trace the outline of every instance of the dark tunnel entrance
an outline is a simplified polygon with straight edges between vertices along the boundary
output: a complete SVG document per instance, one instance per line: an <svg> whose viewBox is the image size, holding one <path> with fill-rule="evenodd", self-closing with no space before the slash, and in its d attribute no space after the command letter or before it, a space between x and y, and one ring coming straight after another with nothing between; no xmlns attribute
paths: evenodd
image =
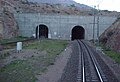
<svg viewBox="0 0 120 82"><path fill-rule="evenodd" d="M72 30L72 35L71 40L80 39L84 39L85 37L85 31L83 27L81 26L75 26Z"/></svg>
<svg viewBox="0 0 120 82"><path fill-rule="evenodd" d="M36 27L36 38L48 38L48 27L45 25L40 25Z"/></svg>

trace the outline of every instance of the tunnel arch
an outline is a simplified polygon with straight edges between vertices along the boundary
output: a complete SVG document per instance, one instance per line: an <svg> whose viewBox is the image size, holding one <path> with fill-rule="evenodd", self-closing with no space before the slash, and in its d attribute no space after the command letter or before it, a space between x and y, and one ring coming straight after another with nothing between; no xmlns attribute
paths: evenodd
<svg viewBox="0 0 120 82"><path fill-rule="evenodd" d="M71 40L80 39L84 39L85 37L85 29L81 26L77 26L73 27L72 31L72 35Z"/></svg>
<svg viewBox="0 0 120 82"><path fill-rule="evenodd" d="M48 27L46 25L42 24L41 24L37 26L36 29L36 38L48 38Z"/></svg>

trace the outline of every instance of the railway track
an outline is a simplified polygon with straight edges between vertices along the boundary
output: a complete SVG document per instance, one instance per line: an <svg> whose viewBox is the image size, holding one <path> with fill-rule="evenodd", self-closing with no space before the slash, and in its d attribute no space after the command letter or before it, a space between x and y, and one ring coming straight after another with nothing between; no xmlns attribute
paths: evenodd
<svg viewBox="0 0 120 82"><path fill-rule="evenodd" d="M77 41L79 45L79 64L78 69L77 82L108 82L106 77L102 70L101 69L100 65L98 64L93 54L94 54L84 42L80 40L77 40Z"/></svg>
<svg viewBox="0 0 120 82"><path fill-rule="evenodd" d="M33 38L29 38L31 39L20 40L20 41L15 41L4 43L0 43L0 44L2 47L2 49L8 49L13 47L17 45L15 44L18 42L22 42L26 44L27 43L31 41L37 40Z"/></svg>
<svg viewBox="0 0 120 82"><path fill-rule="evenodd" d="M34 38L30 38L30 39L21 40L19 41L15 41L4 43L0 43L0 45L5 45L16 44L18 42L26 42L36 40Z"/></svg>
<svg viewBox="0 0 120 82"><path fill-rule="evenodd" d="M107 62L103 61L102 57L100 57L100 54L102 53L98 53L93 47L86 43L87 42L83 40L81 41L82 40L77 40L76 42L76 40L72 42L72 51L71 56L67 64L65 69L64 70L64 74L63 72L62 76L58 82L119 82L115 75L114 74L114 73L109 67L106 63Z"/></svg>

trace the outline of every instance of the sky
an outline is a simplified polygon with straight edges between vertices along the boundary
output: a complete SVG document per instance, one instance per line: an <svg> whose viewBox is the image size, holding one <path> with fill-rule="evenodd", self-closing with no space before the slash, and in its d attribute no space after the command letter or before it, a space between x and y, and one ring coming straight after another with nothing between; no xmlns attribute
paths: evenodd
<svg viewBox="0 0 120 82"><path fill-rule="evenodd" d="M116 11L120 12L120 0L73 0L79 3L87 5L92 7L96 6L96 9L98 9L97 5L99 4L99 9L102 10Z"/></svg>

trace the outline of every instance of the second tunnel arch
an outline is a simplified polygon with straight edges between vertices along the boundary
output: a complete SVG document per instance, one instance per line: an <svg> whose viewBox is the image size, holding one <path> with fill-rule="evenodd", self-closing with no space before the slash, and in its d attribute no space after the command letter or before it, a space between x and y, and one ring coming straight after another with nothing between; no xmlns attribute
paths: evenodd
<svg viewBox="0 0 120 82"><path fill-rule="evenodd" d="M42 24L41 24L37 26L36 29L36 38L48 38L48 27L46 25Z"/></svg>
<svg viewBox="0 0 120 82"><path fill-rule="evenodd" d="M85 29L81 26L74 26L72 30L72 35L71 40L80 39L84 39L85 37Z"/></svg>

